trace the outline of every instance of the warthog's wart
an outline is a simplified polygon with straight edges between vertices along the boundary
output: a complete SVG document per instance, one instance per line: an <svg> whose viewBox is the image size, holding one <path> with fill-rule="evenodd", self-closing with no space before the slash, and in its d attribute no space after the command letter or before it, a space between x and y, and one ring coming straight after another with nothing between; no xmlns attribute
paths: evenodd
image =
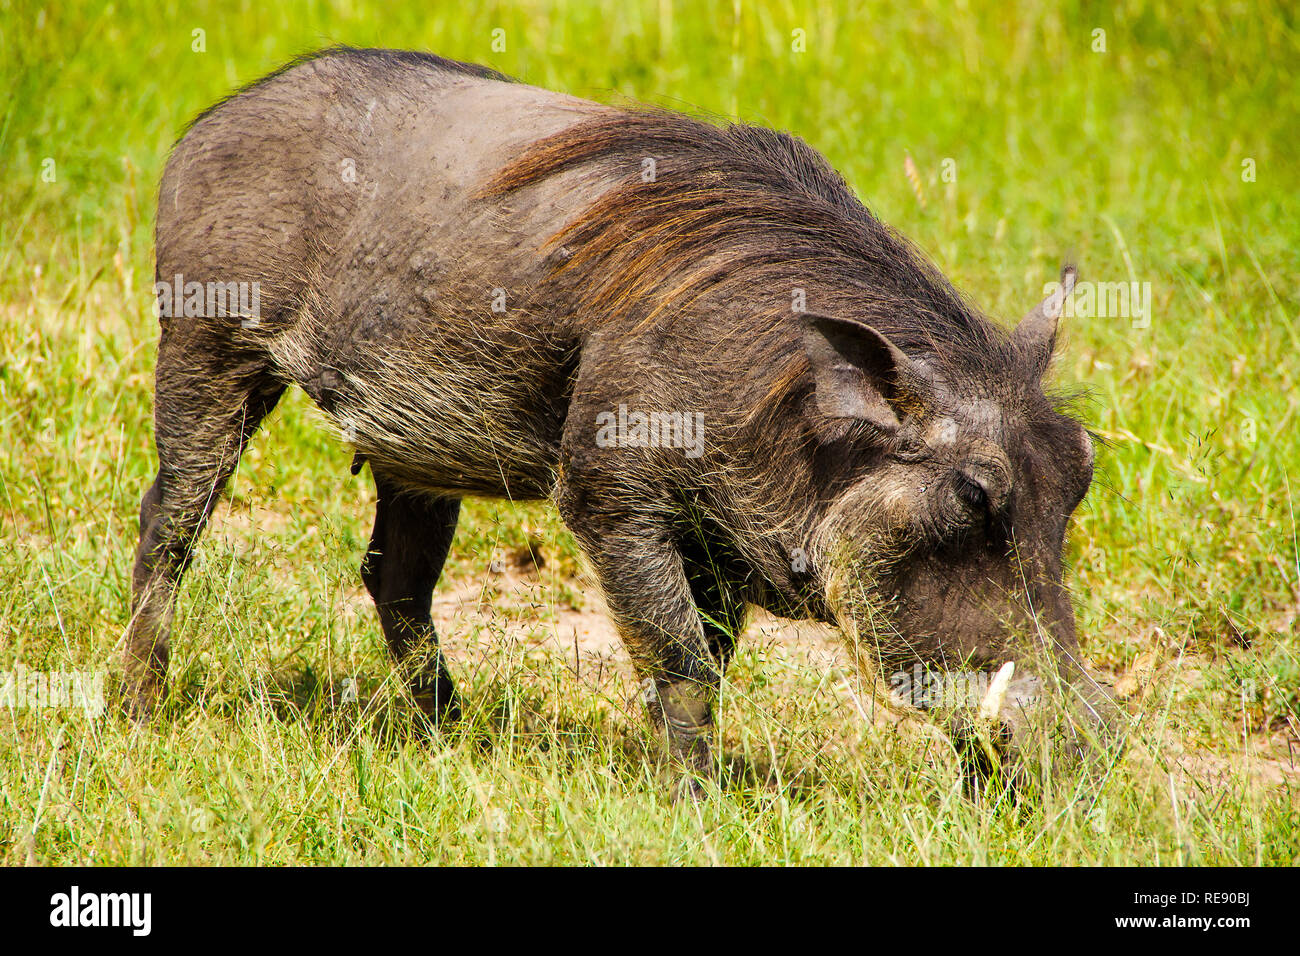
<svg viewBox="0 0 1300 956"><path fill-rule="evenodd" d="M489 70L412 52L337 49L294 63L202 113L177 145L161 180L156 247L158 280L259 284L260 322L185 313L161 317L156 388L157 478L143 500L126 664L133 706L147 713L163 688L174 594L197 537L250 437L290 384L302 388L355 447L354 469L368 462L379 492L374 531L361 569L389 643L423 708L436 720L457 715L459 705L430 620L430 602L466 495L552 500L591 561L625 645L650 688L649 707L678 758L704 774L716 691L749 606L837 623L865 666L995 671L1016 660L1015 680L981 702L1017 727L1029 680L1090 699L1061 568L1067 523L1093 478L1090 436L1041 387L1073 275L1010 332L987 319L903 239L872 216L823 157L796 137L743 124L716 126L667 111L614 108L508 81Z"/></svg>

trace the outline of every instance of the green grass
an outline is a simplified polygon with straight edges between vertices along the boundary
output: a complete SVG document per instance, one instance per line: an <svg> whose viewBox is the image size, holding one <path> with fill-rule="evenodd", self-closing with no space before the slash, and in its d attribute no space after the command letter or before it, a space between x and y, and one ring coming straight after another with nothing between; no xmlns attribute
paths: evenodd
<svg viewBox="0 0 1300 956"><path fill-rule="evenodd" d="M1300 815L1300 662L1298 561L1300 274L1300 23L1288 3L957 4L738 3L557 3L435 4L37 3L0 1L0 670L107 670L110 692L127 611L138 502L155 469L151 432L153 195L169 146L197 110L297 53L331 42L425 48L579 95L681 104L795 131L825 153L880 216L917 241L988 312L1009 322L1033 304L1068 254L1089 280L1151 282L1155 312L1144 330L1121 318L1071 319L1055 374L1061 386L1086 388L1085 415L1108 443L1072 534L1071 574L1087 658L1128 684L1136 743L1101 781L1020 802L966 800L952 754L919 720L863 722L841 665L751 636L728 681L720 728L738 771L708 802L673 806L620 661L599 670L540 639L561 610L591 606L574 543L548 508L469 504L446 584L498 592L490 556L538 539L548 559L536 604L495 596L497 610L449 638L453 667L472 706L467 726L438 741L421 740L392 684L377 621L363 603L356 571L367 535L372 493L299 395L287 401L249 452L183 589L174 644L174 694L161 720L139 733L116 716L12 708L0 714L0 863L109 863L1297 863ZM908 155L916 166L923 204L903 168ZM357 680L358 702L341 702L346 680ZM793 30L806 31L806 53L791 51ZM493 29L505 29L506 51L492 52Z"/></svg>

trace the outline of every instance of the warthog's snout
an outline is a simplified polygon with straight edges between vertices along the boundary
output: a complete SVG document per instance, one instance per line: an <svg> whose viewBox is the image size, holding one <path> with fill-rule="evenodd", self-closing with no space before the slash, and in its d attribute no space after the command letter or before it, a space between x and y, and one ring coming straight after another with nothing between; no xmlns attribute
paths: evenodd
<svg viewBox="0 0 1300 956"><path fill-rule="evenodd" d="M1103 766L1118 755L1129 723L1126 716L1109 688L1084 674L1073 681L1049 681L1029 671L1017 672L1016 664L1010 660L997 671L977 707L952 712L945 723L966 766L969 782L976 786L996 777L1013 784L1042 773L1057 777Z"/></svg>

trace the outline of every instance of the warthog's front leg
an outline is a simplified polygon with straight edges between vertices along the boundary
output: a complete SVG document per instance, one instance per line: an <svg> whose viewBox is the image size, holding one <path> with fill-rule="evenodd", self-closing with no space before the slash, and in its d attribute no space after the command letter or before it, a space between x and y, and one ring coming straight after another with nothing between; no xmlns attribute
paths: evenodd
<svg viewBox="0 0 1300 956"><path fill-rule="evenodd" d="M717 699L721 676L709 648L683 565L666 520L593 501L591 496L566 490L560 497L561 513L593 564L614 621L639 673L648 683L646 701L652 722L665 734L669 752L686 772L685 787L693 794L699 793L700 777L711 777L714 771L709 742L713 731L713 707Z"/></svg>
<svg viewBox="0 0 1300 956"><path fill-rule="evenodd" d="M362 565L362 578L376 605L385 637L418 706L433 723L455 722L461 715L460 703L439 646L431 615L432 594L444 566L459 518L459 499L427 496L404 491L378 473L375 478L378 497L375 523L368 551Z"/></svg>

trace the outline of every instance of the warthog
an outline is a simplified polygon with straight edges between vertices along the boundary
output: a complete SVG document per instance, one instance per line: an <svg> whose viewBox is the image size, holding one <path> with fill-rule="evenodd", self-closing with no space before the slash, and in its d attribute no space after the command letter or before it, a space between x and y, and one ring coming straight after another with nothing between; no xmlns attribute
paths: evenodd
<svg viewBox="0 0 1300 956"><path fill-rule="evenodd" d="M373 535L361 569L388 643L430 719L455 718L460 706L430 619L430 602L466 495L552 500L589 559L670 750L689 771L707 773L714 698L749 605L838 624L871 668L1003 671L983 703L988 719L1019 727L1027 680L1089 697L1061 562L1067 522L1092 482L1091 436L1042 391L1062 303L1074 276L1008 333L982 316L918 252L865 209L823 157L794 136L741 124L717 127L668 111L608 107L513 82L489 70L415 52L334 49L293 63L202 113L175 147L161 180L156 239L157 276L167 296L192 283L257 283L257 316L170 311L162 317L156 381L157 479L144 496L125 663L129 706L147 716L164 688L173 597L197 538L250 437L290 383L303 388L355 448L354 472L368 462L379 493ZM1005 661L1021 664L1009 698Z"/></svg>

